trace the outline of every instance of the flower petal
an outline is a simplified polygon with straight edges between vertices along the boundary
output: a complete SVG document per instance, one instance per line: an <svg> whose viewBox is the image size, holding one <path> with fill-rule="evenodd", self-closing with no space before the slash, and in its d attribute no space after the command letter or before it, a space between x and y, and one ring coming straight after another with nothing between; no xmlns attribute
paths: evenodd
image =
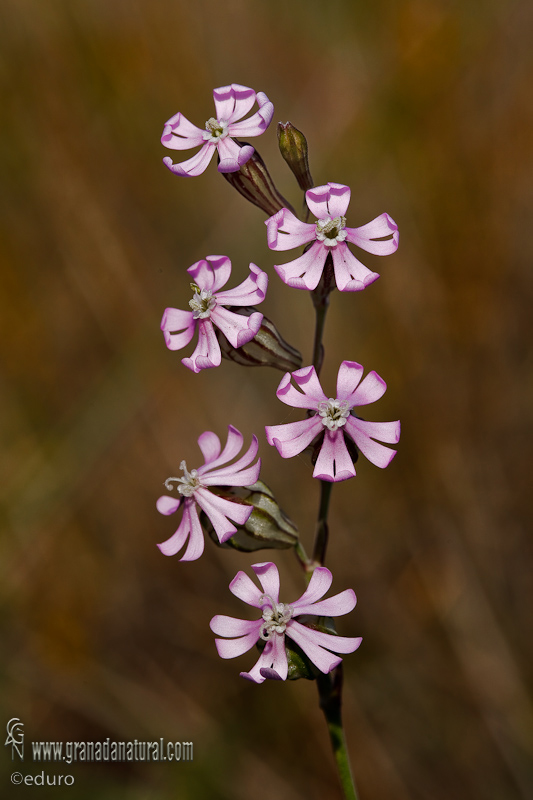
<svg viewBox="0 0 533 800"><path fill-rule="evenodd" d="M223 292L217 292L217 302L222 305L226 306L241 305L254 305L263 301L266 295L268 280L268 274L251 262L249 266L250 274L243 282L233 289L227 290Z"/></svg>
<svg viewBox="0 0 533 800"><path fill-rule="evenodd" d="M232 268L230 259L226 256L220 255L212 255L200 260L187 269L194 281L200 288L215 293L227 283L231 274Z"/></svg>
<svg viewBox="0 0 533 800"><path fill-rule="evenodd" d="M186 551L179 561L191 561L196 560L202 555L204 548L204 537L202 528L199 521L197 509L195 504L191 503L192 504L183 512L188 514L190 521L190 533L189 542Z"/></svg>
<svg viewBox="0 0 533 800"><path fill-rule="evenodd" d="M386 423L368 423L352 416L347 419L345 428L347 432L355 442L358 448L368 460L380 468L384 468L388 466L396 454L397 451L386 447L370 438L370 435L381 437L378 426L384 426L383 432L385 437L384 441L394 441L393 436L397 436L396 441L398 441L400 428L400 422Z"/></svg>
<svg viewBox="0 0 533 800"><path fill-rule="evenodd" d="M201 369L217 367L221 362L221 353L219 344L214 331L213 325L209 319L196 320L199 336L197 345L194 351L190 357L182 359L182 363L197 374Z"/></svg>
<svg viewBox="0 0 533 800"><path fill-rule="evenodd" d="M189 536L189 544L185 553L180 560L185 561L196 560L202 554L204 547L204 539L194 503L186 500L184 506L183 516L179 526L175 533L166 541L157 545L161 552L166 556L170 556L174 555L180 551Z"/></svg>
<svg viewBox="0 0 533 800"><path fill-rule="evenodd" d="M203 135L206 132L191 123L179 111L165 123L161 143L169 149L179 150L188 149L202 144L204 140Z"/></svg>
<svg viewBox="0 0 533 800"><path fill-rule="evenodd" d="M288 285L294 288L309 290L315 289L320 280L328 252L327 249L321 242L315 241L308 251L298 258L283 265L274 265L275 270L284 282Z"/></svg>
<svg viewBox="0 0 533 800"><path fill-rule="evenodd" d="M217 485L240 486L252 484L257 481L258 475L260 468L260 460L252 467L248 467L256 457L258 449L258 442L257 437L253 434L251 443L245 454L233 464L229 464L216 470L213 465L203 465L197 473L202 476L202 480L205 485ZM247 480L255 474L258 474L253 480ZM204 468L208 466L209 470Z"/></svg>
<svg viewBox="0 0 533 800"><path fill-rule="evenodd" d="M217 88L213 92L217 120L228 122L240 119L253 107L256 97L255 91L248 87L242 86L238 84L230 84L232 85Z"/></svg>
<svg viewBox="0 0 533 800"><path fill-rule="evenodd" d="M173 308L167 308L164 312L161 323L161 329L163 332L167 348L171 350L183 349L191 340L194 334L197 323L194 319L192 312ZM180 333L172 333L172 331L181 331Z"/></svg>
<svg viewBox="0 0 533 800"><path fill-rule="evenodd" d="M312 574L307 588L298 600L291 604L295 610L303 606L307 606L315 603L326 594L332 583L332 574L329 569L322 567L317 567ZM298 611L298 613L314 613L305 611Z"/></svg>
<svg viewBox="0 0 533 800"><path fill-rule="evenodd" d="M319 670L327 674L343 660L337 656L334 656L323 647L327 647L337 652L348 653L355 651L359 646L362 640L360 637L354 638L336 636L313 630L299 623L293 619L287 625L286 634L297 643Z"/></svg>
<svg viewBox="0 0 533 800"><path fill-rule="evenodd" d="M270 249L281 251L289 250L295 247L301 246L315 239L316 229L316 225L300 221L292 212L285 208L282 209L265 221L267 228L267 242Z"/></svg>
<svg viewBox="0 0 533 800"><path fill-rule="evenodd" d="M398 227L394 221L387 213L383 213L367 224L357 228L345 228L347 240L368 252L377 255L383 256L391 254L397 250L399 241L399 236ZM384 241L383 237L390 237ZM377 239L381 239L381 241L374 241Z"/></svg>
<svg viewBox="0 0 533 800"><path fill-rule="evenodd" d="M252 568L258 577L263 588L264 593L274 600L275 604L279 602L279 598L280 580L277 566L272 562L263 562L252 565Z"/></svg>
<svg viewBox="0 0 533 800"><path fill-rule="evenodd" d="M247 604L261 609L265 603L262 599L263 593L256 585L246 573L240 570L228 586L232 594Z"/></svg>
<svg viewBox="0 0 533 800"><path fill-rule="evenodd" d="M385 382L375 371L370 371L348 399L353 406L363 406L374 402L380 399L386 391L387 386Z"/></svg>
<svg viewBox="0 0 533 800"><path fill-rule="evenodd" d="M308 207L313 215L318 219L323 219L329 217L344 216L348 207L350 199L350 188L344 185L335 183L329 183L322 186L314 187L306 192L306 200Z"/></svg>
<svg viewBox="0 0 533 800"><path fill-rule="evenodd" d="M254 148L249 145L240 146L230 138L226 137L218 142L217 148L220 161L218 165L218 171L222 173L236 172L251 158L254 152Z"/></svg>
<svg viewBox="0 0 533 800"><path fill-rule="evenodd" d="M181 503L181 497L172 497L163 495L157 499L156 503L156 507L159 513L166 515L170 515L174 513L179 507Z"/></svg>
<svg viewBox="0 0 533 800"><path fill-rule="evenodd" d="M230 518L239 524L244 524L252 513L253 507L239 503L235 503L215 495L206 489L198 488L195 493L195 500L198 505L206 514L210 521L220 542L222 543L228 540L237 530L235 526L230 522Z"/></svg>
<svg viewBox="0 0 533 800"><path fill-rule="evenodd" d="M185 177L195 177L203 173L209 164L214 154L216 147L212 142L206 142L198 153L189 159L180 163L174 164L170 157L164 157L163 162L167 168L175 174Z"/></svg>
<svg viewBox="0 0 533 800"><path fill-rule="evenodd" d="M314 366L309 366L284 375L279 384L276 393L278 399L289 406L316 410L319 403L328 401L322 389ZM291 383L291 377L292 377L302 391L298 391Z"/></svg>
<svg viewBox="0 0 533 800"><path fill-rule="evenodd" d="M198 439L198 444L204 457L204 467L217 459L221 450L221 445L219 437L214 432L206 431Z"/></svg>
<svg viewBox="0 0 533 800"><path fill-rule="evenodd" d="M245 620L231 617L224 615L216 615L211 620L209 624L211 629L216 635L226 637L239 637L247 635L253 631L257 632L257 638L259 638L259 631L262 624L262 620Z"/></svg>
<svg viewBox="0 0 533 800"><path fill-rule="evenodd" d="M356 604L356 596L352 589L347 589L342 592L329 598L313 603L302 603L299 601L291 604L295 612L295 617L304 614L309 614L333 617L343 615L352 611Z"/></svg>
<svg viewBox="0 0 533 800"><path fill-rule="evenodd" d="M227 640L229 639L216 639L215 642L219 656L226 659L237 657L250 650L255 644L259 637L259 630L251 632L245 636L237 639ZM259 629L260 624L260 620L257 624Z"/></svg>
<svg viewBox="0 0 533 800"><path fill-rule="evenodd" d="M356 472L353 463L346 446L342 429L338 429L334 431L326 429L322 445L314 468L313 477L324 480L336 482L348 479L355 476Z"/></svg>
<svg viewBox="0 0 533 800"><path fill-rule="evenodd" d="M269 444L276 447L282 458L289 458L295 456L302 452L324 428L320 417L316 416L302 421L297 422L265 427L266 438Z"/></svg>
<svg viewBox="0 0 533 800"><path fill-rule="evenodd" d="M355 362L347 361L343 361L339 368L337 379L336 397L346 402L351 405L351 399L355 391L361 380L364 370L363 366Z"/></svg>
<svg viewBox="0 0 533 800"><path fill-rule="evenodd" d="M310 366L299 369L291 373L293 379L298 386L305 394L308 397L318 404L328 399L323 391L314 366Z"/></svg>
<svg viewBox="0 0 533 800"><path fill-rule="evenodd" d="M238 348L251 341L260 329L263 316L260 312L255 312L248 316L241 315L231 311L221 306L216 306L213 310L210 317L213 323L218 327L234 348Z"/></svg>
<svg viewBox="0 0 533 800"><path fill-rule="evenodd" d="M335 279L337 287L340 291L360 291L362 290L379 278L379 274L371 271L360 262L350 251L345 242L341 242L335 247L331 249L335 274Z"/></svg>
<svg viewBox="0 0 533 800"><path fill-rule="evenodd" d="M235 458L242 448L244 436L231 424L228 427L228 436L223 451L213 460L208 463L207 462L198 469L198 475L204 475Z"/></svg>
<svg viewBox="0 0 533 800"><path fill-rule="evenodd" d="M288 663L284 640L284 635L276 634L268 641L258 660L252 669L247 673L241 672L240 676L257 683L262 683L265 679L264 670L268 676L268 671L272 667L281 680L285 680L288 673Z"/></svg>
<svg viewBox="0 0 533 800"><path fill-rule="evenodd" d="M268 127L272 119L274 108L273 104L271 103L265 93L259 91L256 96L258 107L258 111L247 119L240 122L234 121L243 117L245 112L239 115L234 114L229 126L228 131L231 136L244 137L261 135Z"/></svg>

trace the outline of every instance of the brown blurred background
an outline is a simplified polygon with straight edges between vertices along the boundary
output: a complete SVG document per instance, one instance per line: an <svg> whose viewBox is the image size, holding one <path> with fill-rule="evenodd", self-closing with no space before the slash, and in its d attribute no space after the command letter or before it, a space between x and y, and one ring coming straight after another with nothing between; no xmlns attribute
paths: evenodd
<svg viewBox="0 0 533 800"><path fill-rule="evenodd" d="M283 462L265 440L264 425L300 418L278 402L274 392L282 373L229 364L194 376L165 346L158 326L165 306L184 307L190 295L187 267L202 256L222 252L234 260L233 285L244 278L252 259L272 276L264 311L310 363L313 314L308 294L285 287L271 268L277 256L267 248L263 214L236 194L211 165L203 176L187 181L166 171L159 141L164 121L179 110L200 127L213 114L212 89L235 81L265 92L275 105L274 124L256 143L280 189L295 204L302 202L297 185L277 152L275 122L290 120L307 134L314 182L340 181L353 187L348 225L361 225L386 210L401 227L401 247L394 257L362 259L383 277L362 294L334 294L326 331L325 385L331 393L340 360L356 360L385 377L389 392L367 415L374 420L402 419L402 439L396 460L383 472L361 458L356 478L333 488L329 561L336 591L353 586L360 600L354 613L339 622L340 634L364 636L360 651L345 659L347 732L362 800L512 800L533 796L531 483L532 152L533 10L531 3L428 0L318 3L307 0L202 0L193 5L182 0L4 0L0 14L2 105L1 161L2 419L2 697L0 721L20 717L30 740L193 740L193 764L50 765L46 771L75 775L69 797L320 800L340 797L327 736L312 683L250 685L237 674L253 664L253 652L235 661L219 660L207 622L216 612L244 616L248 610L226 590L236 571L273 554L246 555L218 550L208 541L203 559L188 565L162 556L155 545L172 534L176 520L158 515L154 502L182 459L198 467L197 435L209 428L224 438L228 422L259 435L264 477L311 546L319 489L304 458ZM284 578L283 600L298 598L304 584L292 554L273 553ZM2 796L19 796L23 789L10 787L11 761L8 747L1 757ZM28 755L23 772L41 772Z"/></svg>

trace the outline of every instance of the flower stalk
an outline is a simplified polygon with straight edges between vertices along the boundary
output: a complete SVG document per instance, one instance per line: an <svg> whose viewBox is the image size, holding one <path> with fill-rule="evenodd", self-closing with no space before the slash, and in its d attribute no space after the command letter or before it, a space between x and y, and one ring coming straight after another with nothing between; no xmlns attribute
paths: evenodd
<svg viewBox="0 0 533 800"><path fill-rule="evenodd" d="M345 800L359 800L359 798L351 770L347 747L346 739L342 722L342 698L343 672L342 663L330 673L317 678L317 686L319 694L319 704L325 716L336 765Z"/></svg>

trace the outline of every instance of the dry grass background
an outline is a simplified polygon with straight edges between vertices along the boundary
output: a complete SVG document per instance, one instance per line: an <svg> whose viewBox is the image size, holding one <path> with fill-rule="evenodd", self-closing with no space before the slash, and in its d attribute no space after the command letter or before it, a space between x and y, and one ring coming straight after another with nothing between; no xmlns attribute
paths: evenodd
<svg viewBox="0 0 533 800"><path fill-rule="evenodd" d="M2 718L22 717L28 740L193 739L196 760L182 765L75 765L72 798L318 799L339 797L329 746L312 684L253 686L237 677L252 655L226 663L217 658L208 622L214 613L240 614L243 608L226 589L235 572L258 559L208 547L198 563L163 558L155 546L173 531L173 520L158 516L153 503L181 460L197 461L196 437L206 428L224 435L228 422L259 436L265 477L310 544L318 497L306 461L281 462L262 435L263 425L282 422L288 412L273 395L281 374L229 365L194 376L163 345L158 323L166 305L182 306L189 294L186 266L210 252L230 255L241 280L251 259L272 274L265 311L309 360L313 319L307 294L284 287L271 268L277 258L267 247L262 213L244 202L212 168L195 181L178 179L163 168L162 123L179 109L199 125L212 113L212 88L236 81L266 92L276 106L274 121L289 119L308 134L314 181L351 184L350 224L362 224L386 209L401 226L401 247L393 258L365 258L383 277L361 295L334 295L327 325L325 379L332 386L340 360L354 359L384 376L390 387L371 418L403 420L399 455L385 472L361 462L357 478L333 489L329 564L335 575L334 590L353 586L360 602L339 632L365 637L360 651L346 659L346 721L356 775L363 800L513 800L533 796L531 470L532 145L533 9L530 3L427 0L352 2L204 0L193 5L179 0L4 0L0 14L2 102L1 163L2 445ZM256 143L283 194L299 204L298 188L277 154L274 126ZM278 554L287 598L300 595L302 583L295 561ZM2 794L9 791L10 762L7 748L2 759Z"/></svg>

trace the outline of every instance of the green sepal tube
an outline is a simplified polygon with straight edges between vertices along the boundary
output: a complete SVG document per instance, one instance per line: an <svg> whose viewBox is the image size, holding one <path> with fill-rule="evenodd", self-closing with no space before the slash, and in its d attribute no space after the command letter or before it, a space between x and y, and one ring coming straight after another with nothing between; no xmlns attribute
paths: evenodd
<svg viewBox="0 0 533 800"><path fill-rule="evenodd" d="M200 518L202 526L219 547L235 549L244 552L252 552L263 549L288 549L295 546L298 542L298 529L278 505L272 492L261 480L251 486L245 487L210 487L211 491L223 498L234 502L253 506L253 510L245 525L236 525L237 531L231 538L221 544L207 516L202 511Z"/></svg>
<svg viewBox="0 0 533 800"><path fill-rule="evenodd" d="M273 323L263 314L263 319L259 330L252 340L238 348L234 348L225 337L215 328L215 332L224 358L244 366L269 366L285 372L299 369L302 365L302 356L300 352L285 341ZM250 316L258 308L247 306L231 307L232 312L246 316Z"/></svg>

